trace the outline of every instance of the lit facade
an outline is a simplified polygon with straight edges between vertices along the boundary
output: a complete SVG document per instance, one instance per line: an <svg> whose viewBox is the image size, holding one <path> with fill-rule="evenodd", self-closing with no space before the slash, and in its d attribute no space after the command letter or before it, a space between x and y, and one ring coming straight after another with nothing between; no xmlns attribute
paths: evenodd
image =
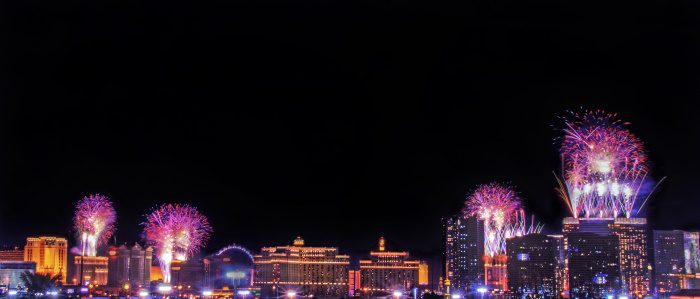
<svg viewBox="0 0 700 299"><path fill-rule="evenodd" d="M564 228L565 242L568 242L568 234L576 232L584 232L593 233L602 236L613 235L618 237L619 263L619 268L622 281L620 287L630 295L636 297L642 297L650 293L651 289L651 264L649 256L650 250L649 241L650 235L645 218L585 218L581 219L569 217L564 219ZM571 265L569 260L568 266L570 269ZM571 252L570 247L568 252Z"/></svg>
<svg viewBox="0 0 700 299"><path fill-rule="evenodd" d="M27 238L27 242L24 251L24 261L31 261L36 263L36 273L42 274L61 275L61 282L65 284L67 279L67 241L65 238L57 237L31 237Z"/></svg>
<svg viewBox="0 0 700 299"><path fill-rule="evenodd" d="M560 248L561 238L539 234L532 234L523 236L511 238L506 241L506 250L508 258L507 263L507 272L509 291L515 294L536 294L549 298L556 297L561 292L558 272L561 259Z"/></svg>
<svg viewBox="0 0 700 299"><path fill-rule="evenodd" d="M360 277L362 290L366 292L382 292L391 293L396 290L408 290L419 285L420 260L410 260L408 252L395 252L385 251L384 240L382 237L379 243L379 251L371 252L368 260L359 260L360 270Z"/></svg>
<svg viewBox="0 0 700 299"><path fill-rule="evenodd" d="M355 295L355 291L361 290L360 275L360 271L358 270L349 270L349 279L348 283L349 287L348 291L348 295L352 296Z"/></svg>
<svg viewBox="0 0 700 299"><path fill-rule="evenodd" d="M15 248L1 249L0 252L0 262L19 262L24 261L24 251L17 247L13 247Z"/></svg>
<svg viewBox="0 0 700 299"><path fill-rule="evenodd" d="M73 269L75 273L73 275L73 284L79 284L82 282L84 284L103 285L107 285L108 279L108 257L96 256L74 256L74 265Z"/></svg>
<svg viewBox="0 0 700 299"><path fill-rule="evenodd" d="M346 296L348 292L349 256L339 254L338 248L332 247L305 247L303 239L297 238L292 246L263 247L259 255L254 255L255 275L254 285L260 288L262 297L270 297L290 291L294 291L298 294L311 295L325 297L339 297Z"/></svg>
<svg viewBox="0 0 700 299"><path fill-rule="evenodd" d="M669 293L678 291L687 286L689 282L693 281L696 274L700 273L698 263L699 258L698 254L698 232L687 232L679 230L664 231L658 230L653 230L654 254L654 271L655 288L658 293Z"/></svg>
<svg viewBox="0 0 700 299"><path fill-rule="evenodd" d="M148 286L151 280L151 269L153 257L153 250L151 247L143 248L138 243L131 247L124 245L118 247L114 246L110 247L108 251L108 262L109 266L108 279L108 285L114 287L120 287L127 283L132 287L137 287Z"/></svg>
<svg viewBox="0 0 700 299"><path fill-rule="evenodd" d="M23 284L20 278L21 273L27 272L35 273L36 263L32 262L14 261L4 261L0 263L0 286L11 288L17 288Z"/></svg>
<svg viewBox="0 0 700 299"><path fill-rule="evenodd" d="M484 263L482 259L484 255L484 229L483 222L474 217L464 218L461 213L449 218L443 219L443 279L444 291L448 293L453 292L464 292L473 291L479 286L484 284L485 276Z"/></svg>

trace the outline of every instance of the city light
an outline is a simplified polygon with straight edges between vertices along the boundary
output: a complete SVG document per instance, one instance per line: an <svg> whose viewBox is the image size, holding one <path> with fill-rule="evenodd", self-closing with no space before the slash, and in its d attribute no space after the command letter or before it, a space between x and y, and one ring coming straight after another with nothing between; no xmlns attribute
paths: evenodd
<svg viewBox="0 0 700 299"><path fill-rule="evenodd" d="M290 290L291 291L287 291L287 297L292 298L293 298L298 294L294 291Z"/></svg>
<svg viewBox="0 0 700 299"><path fill-rule="evenodd" d="M452 294L451 297L453 299L460 299L462 296L459 294Z"/></svg>
<svg viewBox="0 0 700 299"><path fill-rule="evenodd" d="M149 296L149 292L146 290L140 290L139 292L139 296L141 297L145 297Z"/></svg>
<svg viewBox="0 0 700 299"><path fill-rule="evenodd" d="M202 295L205 296L210 296L214 293L210 290L204 290L203 292L202 290Z"/></svg>
<svg viewBox="0 0 700 299"><path fill-rule="evenodd" d="M13 296L18 294L18 291L13 289L11 290L9 290L8 293L9 295Z"/></svg>
<svg viewBox="0 0 700 299"><path fill-rule="evenodd" d="M397 298L402 296L402 292L397 290L395 291L393 291L393 296L396 297L397 297Z"/></svg>
<svg viewBox="0 0 700 299"><path fill-rule="evenodd" d="M80 290L81 293L84 294L88 293L89 289L88 287L81 287Z"/></svg>
<svg viewBox="0 0 700 299"><path fill-rule="evenodd" d="M626 295L621 295L617 298L622 299L628 299L630 298Z"/></svg>
<svg viewBox="0 0 700 299"><path fill-rule="evenodd" d="M477 292L478 292L482 294L487 292L488 291L486 287L479 287L478 289L477 287Z"/></svg>
<svg viewBox="0 0 700 299"><path fill-rule="evenodd" d="M241 290L237 291L237 294L242 296L246 296L250 294L250 291L248 290Z"/></svg>
<svg viewBox="0 0 700 299"><path fill-rule="evenodd" d="M158 287L158 291L162 293L166 293L172 291L172 287L169 285L159 285Z"/></svg>

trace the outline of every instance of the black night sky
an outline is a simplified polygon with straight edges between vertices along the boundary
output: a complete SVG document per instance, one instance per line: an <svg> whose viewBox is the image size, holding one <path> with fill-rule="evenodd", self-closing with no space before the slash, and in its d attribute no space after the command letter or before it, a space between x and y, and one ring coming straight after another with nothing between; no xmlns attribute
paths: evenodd
<svg viewBox="0 0 700 299"><path fill-rule="evenodd" d="M132 0L28 0L2 3L0 59L0 244L22 244L26 235L57 234L71 237L72 207L86 193L105 193L113 199L118 213L117 242L139 241L140 223L149 209L162 202L184 202L197 206L211 221L215 232L206 250L210 252L232 242L257 250L263 246L287 244L301 234L310 245L335 245L345 252L368 251L383 234L395 248L436 256L440 248L440 218L458 212L470 188L493 180L511 182L526 200L525 205L553 232L559 230L565 207L554 191L556 183L552 172L560 167L555 144L557 117L580 107L618 112L648 147L655 180L668 176L645 210L655 228L699 229L700 135L699 111L700 43L699 3L689 0L610 1L594 0L216 0L194 1Z"/></svg>

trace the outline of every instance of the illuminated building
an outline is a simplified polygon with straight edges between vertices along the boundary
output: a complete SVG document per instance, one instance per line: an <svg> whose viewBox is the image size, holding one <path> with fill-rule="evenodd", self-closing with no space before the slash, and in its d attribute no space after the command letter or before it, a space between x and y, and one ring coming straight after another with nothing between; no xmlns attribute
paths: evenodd
<svg viewBox="0 0 700 299"><path fill-rule="evenodd" d="M144 248L136 244L130 248L125 245L117 246L111 246L108 251L108 262L109 266L108 279L108 285L114 287L120 287L128 283L132 287L138 287L149 286L151 279L151 271L153 256L153 249L150 247Z"/></svg>
<svg viewBox="0 0 700 299"><path fill-rule="evenodd" d="M348 291L349 255L340 255L337 247L305 247L303 239L297 238L292 246L263 247L259 255L254 255L255 274L254 285L260 287L262 296L267 297L280 295L287 291L293 291L299 294L319 296L328 296L339 297L346 296Z"/></svg>
<svg viewBox="0 0 700 299"><path fill-rule="evenodd" d="M419 275L418 284L421 286L425 286L429 285L429 267L427 263L428 262L422 261L419 265Z"/></svg>
<svg viewBox="0 0 700 299"><path fill-rule="evenodd" d="M351 296L355 295L355 291L361 290L361 286L360 271L358 270L349 270L348 281L349 288L347 293Z"/></svg>
<svg viewBox="0 0 700 299"><path fill-rule="evenodd" d="M20 276L22 273L27 272L35 273L36 263L32 262L14 261L2 261L0 264L0 286L11 288L18 288L22 283Z"/></svg>
<svg viewBox="0 0 700 299"><path fill-rule="evenodd" d="M508 256L504 254L498 254L493 257L486 255L482 257L485 272L484 274L485 280L485 284L490 290L504 291L508 291L508 285L507 266Z"/></svg>
<svg viewBox="0 0 700 299"><path fill-rule="evenodd" d="M36 263L36 273L42 274L61 275L61 282L66 283L67 275L67 241L65 238L57 237L31 237L27 238L27 242L24 251L24 261L32 261Z"/></svg>
<svg viewBox="0 0 700 299"><path fill-rule="evenodd" d="M649 233L646 220L645 218L586 218L580 219L569 217L564 219L564 228L565 242L569 242L568 237L569 233L583 232L592 233L601 236L615 235L618 239L617 247L619 259L618 263L622 289L634 297L640 297L644 296L650 292L651 276L651 264L649 258L649 247L648 243ZM572 267L570 258L568 264L569 270ZM571 254L571 248L568 248L568 253ZM568 276L572 278L573 274ZM573 290L573 281L571 287Z"/></svg>
<svg viewBox="0 0 700 299"><path fill-rule="evenodd" d="M212 286L217 289L225 287L233 288L248 287L253 286L254 272L253 254L245 248L237 245L231 245L220 250L216 253L206 258L211 262L211 268Z"/></svg>
<svg viewBox="0 0 700 299"><path fill-rule="evenodd" d="M378 251L370 253L369 260L359 260L361 285L363 291L372 292L382 292L391 293L396 290L408 290L419 285L419 275L420 261L416 260L409 260L409 252L395 252L385 251L384 239L380 238Z"/></svg>
<svg viewBox="0 0 700 299"><path fill-rule="evenodd" d="M445 290L448 294L453 291L461 292L474 291L484 283L484 265L482 258L484 255L484 229L483 222L474 217L464 218L462 213L449 218L443 219L443 265L444 263L443 275Z"/></svg>
<svg viewBox="0 0 700 299"><path fill-rule="evenodd" d="M177 260L172 260L171 271L172 277L170 282L174 285L192 286L197 288L210 287L210 262L207 258L201 259L191 258L185 261Z"/></svg>
<svg viewBox="0 0 700 299"><path fill-rule="evenodd" d="M653 230L654 254L654 274L656 290L659 293L666 293L675 292L683 288L683 284L688 284L693 281L694 274L700 273L698 262L698 232L687 232L679 230L665 231Z"/></svg>
<svg viewBox="0 0 700 299"><path fill-rule="evenodd" d="M568 266L570 294L578 296L601 298L610 293L616 293L622 287L621 278L622 280L619 262L620 261L619 238L615 234L603 235L586 232L575 232L567 235L568 247Z"/></svg>
<svg viewBox="0 0 700 299"><path fill-rule="evenodd" d="M560 258L561 238L539 234L532 234L508 239L506 240L506 250L508 258L507 263L507 272L509 291L515 294L536 294L546 297L556 297L560 291L559 284L557 280Z"/></svg>
<svg viewBox="0 0 700 299"><path fill-rule="evenodd" d="M82 281L84 284L103 285L107 285L108 279L108 257L96 256L74 256L73 279L73 284L78 284ZM80 277L82 274L82 280Z"/></svg>
<svg viewBox="0 0 700 299"><path fill-rule="evenodd" d="M11 261L19 262L24 261L24 251L18 247L13 247L15 248L1 249L0 252L0 262L13 262Z"/></svg>

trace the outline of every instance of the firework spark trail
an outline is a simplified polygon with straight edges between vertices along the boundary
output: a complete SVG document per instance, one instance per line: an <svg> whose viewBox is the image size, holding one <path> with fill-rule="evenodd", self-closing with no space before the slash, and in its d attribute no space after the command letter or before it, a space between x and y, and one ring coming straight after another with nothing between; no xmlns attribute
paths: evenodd
<svg viewBox="0 0 700 299"><path fill-rule="evenodd" d="M78 242L80 243L82 256L96 256L98 246L106 243L113 233L115 229L116 213L108 197L98 194L94 194L83 197L77 204L74 219L74 228L78 235Z"/></svg>
<svg viewBox="0 0 700 299"><path fill-rule="evenodd" d="M465 209L466 216L477 216L480 220L484 221L485 239L485 253L491 256L505 252L505 240L512 232L511 228L516 213L520 206L520 199L516 193L510 188L496 183L485 184L478 186L472 194L468 198Z"/></svg>
<svg viewBox="0 0 700 299"><path fill-rule="evenodd" d="M208 239L212 231L212 229L206 217L201 214L193 207L187 205L173 204L164 204L147 216L146 222L144 224L144 236L146 240L156 248L156 255L159 260L164 282L169 283L171 279L171 275L170 266L173 260L186 260L200 250Z"/></svg>
<svg viewBox="0 0 700 299"><path fill-rule="evenodd" d="M562 156L562 172L566 192L560 183L560 191L571 210L574 217L584 217L613 218L622 215L628 218L634 214L635 203L648 173L647 157L642 142L625 127L626 123L616 119L617 115L598 110L572 114L574 120L565 120L564 135L561 140L560 152Z"/></svg>

